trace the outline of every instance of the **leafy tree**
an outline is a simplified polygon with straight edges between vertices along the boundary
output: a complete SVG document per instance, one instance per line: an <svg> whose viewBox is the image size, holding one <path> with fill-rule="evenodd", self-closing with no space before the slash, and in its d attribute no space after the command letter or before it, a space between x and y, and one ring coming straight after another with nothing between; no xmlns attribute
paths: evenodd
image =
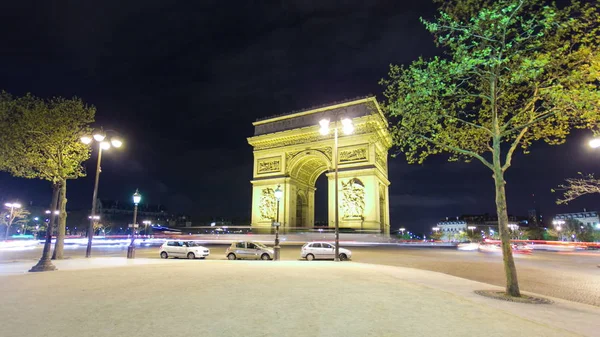
<svg viewBox="0 0 600 337"><path fill-rule="evenodd" d="M544 228L538 227L533 227L526 229L526 231L525 231L527 239L532 240L543 240L544 238L544 232L545 232Z"/></svg>
<svg viewBox="0 0 600 337"><path fill-rule="evenodd" d="M0 224L6 226L5 239L8 239L11 226L21 226L26 225L29 219L30 212L25 208L21 207L19 208L15 208L11 211L9 210L5 211L0 214Z"/></svg>
<svg viewBox="0 0 600 337"><path fill-rule="evenodd" d="M443 48L445 56L418 60L407 66L391 65L388 77L380 82L386 87L384 108L392 124L391 131L394 142L410 163L421 163L430 155L446 153L451 161L478 161L491 170L495 188L495 198L506 278L506 293L512 296L520 296L516 270L509 240L508 219L505 188L505 174L511 165L515 153L519 148L526 154L534 141L542 141L554 145L562 143L572 128L597 128L600 119L598 80L600 76L599 23L599 4L574 4L564 8L538 0L501 0L493 1L460 0L446 3L434 21L422 20L427 30L433 33L437 46Z"/></svg>
<svg viewBox="0 0 600 337"><path fill-rule="evenodd" d="M591 194L600 193L600 179L595 178L593 174L589 174L585 175L579 172L580 178L569 178L565 179L567 183L565 184L559 185L558 190L564 191L562 198L557 200L557 204L566 204L571 201L579 197L587 194Z"/></svg>
<svg viewBox="0 0 600 337"><path fill-rule="evenodd" d="M53 190L51 209L53 215L57 208L60 190L64 192L60 197L63 211L66 203L66 180L84 176L85 172L81 164L90 156L89 148L80 142L80 137L91 132L89 125L94 121L95 108L87 105L79 98L66 99L58 97L45 100L28 94L22 97L15 97L5 92L0 92L0 129L11 131L0 133L0 170L6 171L17 177L42 179L51 182ZM55 217L51 215L48 227L46 241L40 265L50 268L51 264L47 261L49 252ZM61 225L58 229L56 249L56 258L62 258L62 245L66 220L66 211L61 213Z"/></svg>
<svg viewBox="0 0 600 337"><path fill-rule="evenodd" d="M439 241L443 237L444 233L443 233L439 230L437 231L435 231L430 234L429 237L435 241Z"/></svg>

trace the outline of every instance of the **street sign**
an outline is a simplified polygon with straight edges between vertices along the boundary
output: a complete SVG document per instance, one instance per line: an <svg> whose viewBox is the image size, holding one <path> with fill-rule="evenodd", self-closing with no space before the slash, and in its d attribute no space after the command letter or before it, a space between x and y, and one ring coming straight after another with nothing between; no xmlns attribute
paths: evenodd
<svg viewBox="0 0 600 337"><path fill-rule="evenodd" d="M274 227L279 227L280 225L280 223L278 222L273 222L272 225Z"/></svg>
<svg viewBox="0 0 600 337"><path fill-rule="evenodd" d="M140 226L138 224L132 225L134 224L129 224L128 227L131 228L132 227L137 228Z"/></svg>

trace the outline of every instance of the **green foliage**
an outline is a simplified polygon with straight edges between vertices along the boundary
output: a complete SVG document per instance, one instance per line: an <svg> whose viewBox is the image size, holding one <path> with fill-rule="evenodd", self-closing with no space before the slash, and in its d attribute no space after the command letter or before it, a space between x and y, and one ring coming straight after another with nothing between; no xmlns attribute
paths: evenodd
<svg viewBox="0 0 600 337"><path fill-rule="evenodd" d="M599 235L600 231L596 229L591 225L584 224L574 219L568 219L562 227L561 231L560 231L563 236L566 237L567 241L571 241L592 242L597 240Z"/></svg>
<svg viewBox="0 0 600 337"><path fill-rule="evenodd" d="M596 178L593 174L587 174L585 175L578 171L580 178L569 178L565 179L567 183L558 186L558 190L563 191L563 197L557 200L557 204L567 204L571 201L581 196L589 194L596 194L600 193L600 179ZM552 192L556 192L553 188Z"/></svg>
<svg viewBox="0 0 600 337"><path fill-rule="evenodd" d="M80 142L80 137L85 134L89 134L91 130L89 126L94 120L95 108L86 105L79 98L67 99L58 97L46 100L28 94L22 97L15 97L5 92L0 92L0 127L3 131L0 135L0 170L6 171L17 177L44 179L56 184L68 179L74 179L86 175L81 163L89 158L90 152L89 147Z"/></svg>
<svg viewBox="0 0 600 337"><path fill-rule="evenodd" d="M407 66L392 65L387 79L380 81L386 88L384 110L393 123L392 132L394 142L411 163L420 163L431 154L450 153L450 160L469 160L476 158L493 170L495 154L505 153L502 163L498 163L504 172L510 165L513 153L519 147L526 153L533 141L542 140L550 144L561 144L572 128L598 128L600 120L600 92L597 87L600 76L600 56L599 5L582 5L575 3L564 10L537 0L526 1L512 0L488 1L464 0L456 3L471 9L480 9L472 17L465 14L466 9L449 5L454 11L454 15L442 11L435 21L422 20L428 30L433 33L436 44L444 49L446 56L427 60L420 59Z"/></svg>
<svg viewBox="0 0 600 337"><path fill-rule="evenodd" d="M548 240L545 236L547 231L543 228L539 227L531 227L533 228L528 228L525 232L527 239L532 240Z"/></svg>
<svg viewBox="0 0 600 337"><path fill-rule="evenodd" d="M11 215L11 210L7 210L0 212L0 225L5 226L5 236L8 237L9 233L11 227L21 227L29 222L29 218L30 214L29 210L23 207L19 208L14 208Z"/></svg>

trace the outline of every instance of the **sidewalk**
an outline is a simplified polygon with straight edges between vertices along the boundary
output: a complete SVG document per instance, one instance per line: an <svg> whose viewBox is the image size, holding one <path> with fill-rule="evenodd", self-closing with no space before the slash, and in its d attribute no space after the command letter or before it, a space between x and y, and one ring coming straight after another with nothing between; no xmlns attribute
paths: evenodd
<svg viewBox="0 0 600 337"><path fill-rule="evenodd" d="M475 294L474 290L500 288L433 272L413 269L346 262L264 261L161 260L155 259L93 258L55 261L59 271L43 273L26 273L31 266L31 261L0 264L0 295L2 299L0 336L221 336L479 336L527 335L532 336L597 336L600 329L600 308L553 298L554 304L546 305L521 304L489 299Z"/></svg>

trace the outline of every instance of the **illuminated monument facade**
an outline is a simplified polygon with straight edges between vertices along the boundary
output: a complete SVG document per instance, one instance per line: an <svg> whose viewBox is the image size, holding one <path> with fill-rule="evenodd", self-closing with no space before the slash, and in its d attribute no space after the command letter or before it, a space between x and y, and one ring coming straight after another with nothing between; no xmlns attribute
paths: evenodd
<svg viewBox="0 0 600 337"><path fill-rule="evenodd" d="M339 202L339 227L373 231L389 234L390 224L389 209L388 151L391 146L391 139L387 127L387 122L375 98L369 97L309 110L292 113L260 120L253 123L255 130L254 136L247 138L253 148L254 160L252 187L252 228L258 232L271 230L272 222L276 220L277 203L274 192L278 185L284 191L279 203L279 220L282 230L297 228L310 228L314 226L315 195L315 184L318 177L325 172L328 178L328 227L334 227L335 206L334 192L337 187ZM323 119L330 119L332 127L339 128L338 155L338 186L335 187L333 157L334 138L333 131L328 135L320 135L318 122ZM344 117L353 121L354 132L348 136L343 133L339 122Z"/></svg>

